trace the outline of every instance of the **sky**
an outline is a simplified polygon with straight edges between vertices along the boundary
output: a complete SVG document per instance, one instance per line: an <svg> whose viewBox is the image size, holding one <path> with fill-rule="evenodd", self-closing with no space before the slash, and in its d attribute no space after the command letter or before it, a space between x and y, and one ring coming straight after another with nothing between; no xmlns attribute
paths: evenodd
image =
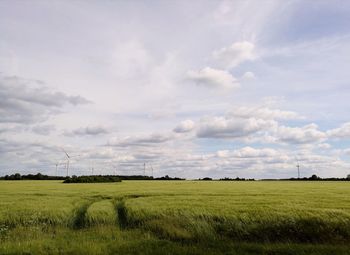
<svg viewBox="0 0 350 255"><path fill-rule="evenodd" d="M350 172L350 2L345 0L320 1L296 0L166 1L81 1L1 0L0 5L0 176L17 172L22 174L35 173L67 175L65 151L71 156L68 174L142 174L158 176L168 175L186 178L237 178L284 178L297 177L297 165L300 165L301 176L346 177Z"/></svg>

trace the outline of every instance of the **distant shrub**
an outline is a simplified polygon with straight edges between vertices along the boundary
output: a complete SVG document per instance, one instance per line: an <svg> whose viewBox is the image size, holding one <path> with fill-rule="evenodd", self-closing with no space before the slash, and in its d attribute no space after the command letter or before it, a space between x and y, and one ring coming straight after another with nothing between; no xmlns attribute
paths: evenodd
<svg viewBox="0 0 350 255"><path fill-rule="evenodd" d="M163 177L154 178L154 180L186 180L178 177L170 177L167 175L166 175Z"/></svg>
<svg viewBox="0 0 350 255"><path fill-rule="evenodd" d="M116 176L122 180L153 180L153 177L152 176L136 175L118 175Z"/></svg>
<svg viewBox="0 0 350 255"><path fill-rule="evenodd" d="M211 181L213 179L209 177L205 177L202 179L198 179L200 180L207 181Z"/></svg>
<svg viewBox="0 0 350 255"><path fill-rule="evenodd" d="M186 180L183 178L175 177L171 177L167 175L166 175L162 177L158 177L154 178L153 176L135 175L117 175L116 177L120 178L122 180Z"/></svg>
<svg viewBox="0 0 350 255"><path fill-rule="evenodd" d="M114 182L121 182L121 180L120 178L115 176L111 176L105 175L106 176L101 175L91 176L77 176L73 175L73 176L66 179L65 179L64 183L95 183Z"/></svg>
<svg viewBox="0 0 350 255"><path fill-rule="evenodd" d="M255 179L248 179L236 177L237 178L230 178L226 177L218 180L223 181L255 181Z"/></svg>
<svg viewBox="0 0 350 255"><path fill-rule="evenodd" d="M296 181L300 180L305 181L350 181L350 178L337 178L333 177L327 178L322 178L318 176L315 174L314 174L310 177L297 178L283 179L284 180L289 180Z"/></svg>
<svg viewBox="0 0 350 255"><path fill-rule="evenodd" d="M308 179L313 180L320 180L321 178L314 174Z"/></svg>

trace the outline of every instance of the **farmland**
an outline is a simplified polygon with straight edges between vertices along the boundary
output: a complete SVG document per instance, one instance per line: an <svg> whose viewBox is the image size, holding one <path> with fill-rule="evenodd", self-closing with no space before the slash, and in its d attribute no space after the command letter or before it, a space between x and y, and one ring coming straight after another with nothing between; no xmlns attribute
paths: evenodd
<svg viewBox="0 0 350 255"><path fill-rule="evenodd" d="M258 181L253 182L187 181L124 181L120 183L63 184L62 181L0 181L0 254L350 254L350 185L346 182Z"/></svg>

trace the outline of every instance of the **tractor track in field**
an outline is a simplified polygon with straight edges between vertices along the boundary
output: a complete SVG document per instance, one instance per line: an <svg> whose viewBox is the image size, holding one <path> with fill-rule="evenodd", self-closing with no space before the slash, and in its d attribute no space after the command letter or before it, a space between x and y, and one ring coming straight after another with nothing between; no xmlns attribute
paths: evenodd
<svg viewBox="0 0 350 255"><path fill-rule="evenodd" d="M140 195L130 194L132 195L118 196L117 197L96 195L88 198L73 210L73 214L70 221L70 225L72 229L82 229L88 227L90 223L87 218L87 213L89 208L95 203L103 201L108 199L112 203L115 214L115 220L116 224L122 229L126 229L129 224L128 214L128 210L125 204L126 200L139 198L142 197L149 197L152 195Z"/></svg>
<svg viewBox="0 0 350 255"><path fill-rule="evenodd" d="M81 229L85 227L86 227L87 223L87 216L86 218L88 208L94 203L97 201L95 200L91 200L93 201L87 201L80 205L74 209L72 218L71 223L71 227L74 229Z"/></svg>
<svg viewBox="0 0 350 255"><path fill-rule="evenodd" d="M79 229L91 226L87 220L87 211L91 205L98 201L109 200L113 205L115 221L114 225L121 230L138 229L152 233L160 239L185 242L195 242L212 238L226 238L230 240L252 242L256 241L267 242L289 242L312 243L347 243L350 239L350 221L339 222L332 224L319 218L286 218L277 220L251 221L250 219L230 218L211 216L202 216L187 214L164 214L159 216L143 217L135 212L125 204L127 201L143 197L156 197L157 195L133 194L129 195L113 197L95 197L79 206L75 211L73 222L73 229Z"/></svg>

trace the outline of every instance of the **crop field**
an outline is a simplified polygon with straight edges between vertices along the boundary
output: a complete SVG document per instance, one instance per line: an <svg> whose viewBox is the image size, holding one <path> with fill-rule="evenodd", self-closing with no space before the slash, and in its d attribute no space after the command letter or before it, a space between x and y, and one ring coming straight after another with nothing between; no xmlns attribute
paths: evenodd
<svg viewBox="0 0 350 255"><path fill-rule="evenodd" d="M64 184L60 181L0 181L0 254L299 254L350 254L350 182L257 181L253 182L223 181L124 181L120 183L78 184Z"/></svg>

